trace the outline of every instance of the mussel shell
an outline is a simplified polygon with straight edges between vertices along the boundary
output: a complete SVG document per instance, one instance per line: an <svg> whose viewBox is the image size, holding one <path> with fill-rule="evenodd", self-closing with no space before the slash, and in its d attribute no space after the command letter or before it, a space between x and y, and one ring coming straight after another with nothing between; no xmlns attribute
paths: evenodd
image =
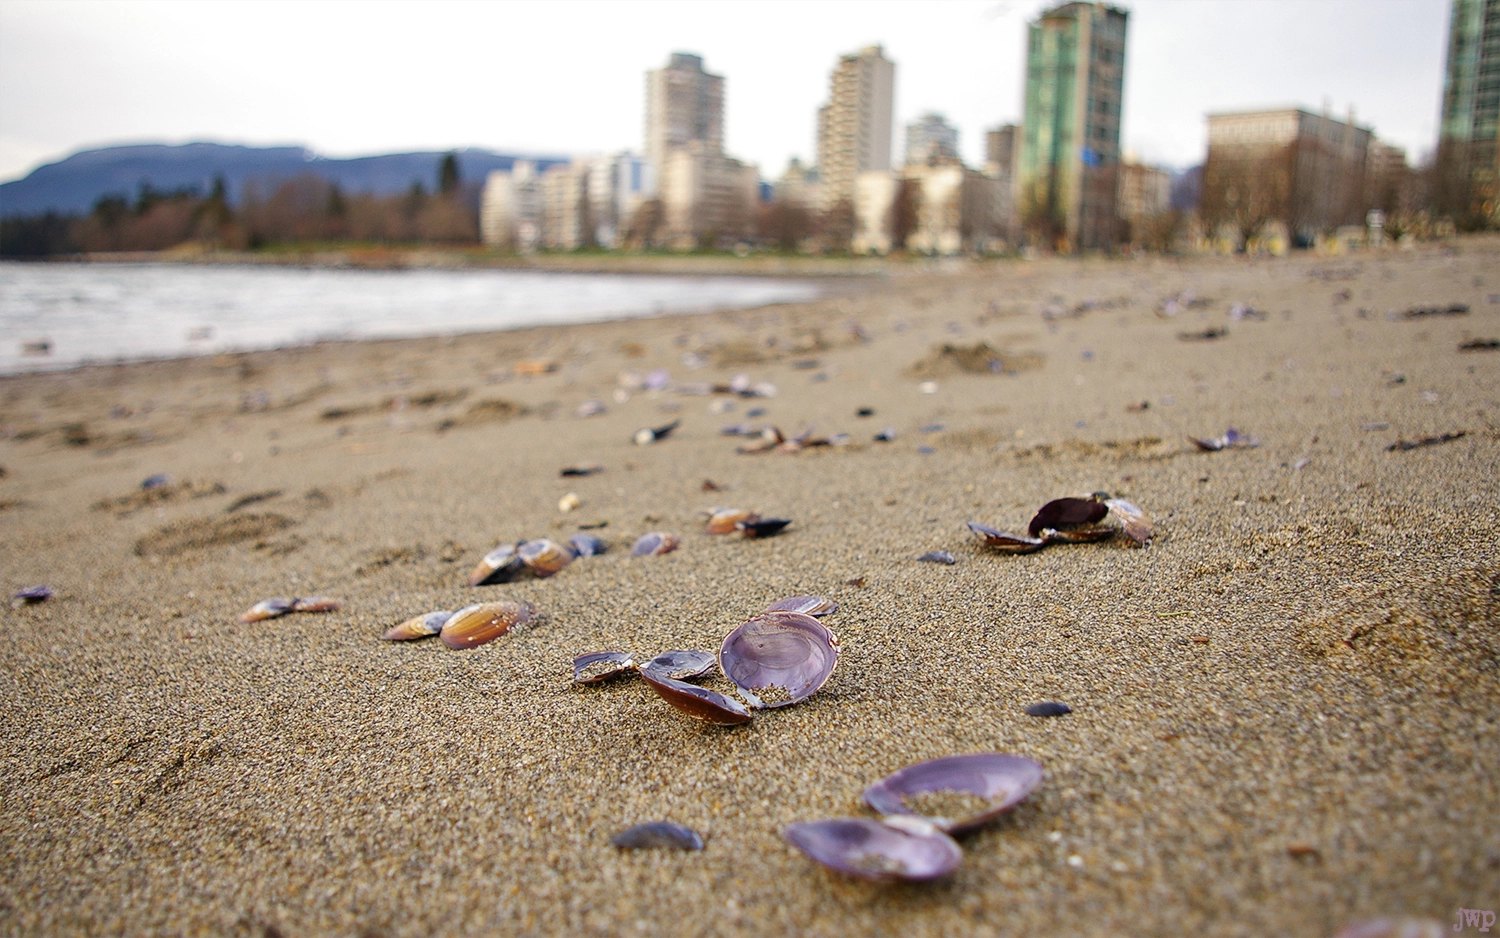
<svg viewBox="0 0 1500 938"><path fill-rule="evenodd" d="M837 603L825 597L813 595L801 595L784 598L773 603L765 609L768 612L785 611L802 613L810 616L819 617L830 615L837 611L838 607Z"/></svg>
<svg viewBox="0 0 1500 938"><path fill-rule="evenodd" d="M714 508L709 511L710 516L707 522L705 533L712 535L719 535L733 533L738 523L744 521L755 521L760 518L756 512L745 509L733 508Z"/></svg>
<svg viewBox="0 0 1500 938"><path fill-rule="evenodd" d="M391 628L382 636L382 640L391 641L417 640L439 634L445 622L453 615L449 610L431 612L411 618Z"/></svg>
<svg viewBox="0 0 1500 938"><path fill-rule="evenodd" d="M294 599L291 612L323 612L336 611L342 608L342 601L333 598L313 596Z"/></svg>
<svg viewBox="0 0 1500 938"><path fill-rule="evenodd" d="M509 581L526 568L517 553L516 545L502 544L485 555L469 576L469 585L476 586Z"/></svg>
<svg viewBox="0 0 1500 938"><path fill-rule="evenodd" d="M697 650L669 650L654 657L640 666L640 670L644 672L649 671L652 675L678 681L703 676L716 666L716 657L712 652Z"/></svg>
<svg viewBox="0 0 1500 938"><path fill-rule="evenodd" d="M1038 551L1048 543L1044 539L1002 531L970 520L967 524L971 531L983 539L986 545L1002 552L1020 554Z"/></svg>
<svg viewBox="0 0 1500 938"><path fill-rule="evenodd" d="M657 675L643 668L640 673L650 687L672 706L697 719L720 725L736 725L749 722L752 718L750 711L742 704L720 693L701 687Z"/></svg>
<svg viewBox="0 0 1500 938"><path fill-rule="evenodd" d="M635 541L631 549L631 556L651 556L665 554L675 549L679 543L679 539L676 534L668 532L650 532L643 535Z"/></svg>
<svg viewBox="0 0 1500 938"><path fill-rule="evenodd" d="M1060 531L1070 528L1096 524L1106 516L1108 509L1104 502L1089 498L1065 497L1048 502L1040 508L1028 526L1028 533L1033 537L1037 537L1046 529Z"/></svg>
<svg viewBox="0 0 1500 938"><path fill-rule="evenodd" d="M950 874L962 861L962 850L951 837L932 826L913 818L894 818L883 822L864 818L840 818L790 824L785 833L786 839L814 861L842 873L869 880L886 881L897 879L917 881L929 880Z"/></svg>
<svg viewBox="0 0 1500 938"><path fill-rule="evenodd" d="M670 822L660 821L635 825L612 836L611 844L622 849L663 848L674 848L697 851L703 849L703 842L700 836L690 828Z"/></svg>
<svg viewBox="0 0 1500 938"><path fill-rule="evenodd" d="M1042 533L1042 539L1046 544L1069 543L1091 543L1105 540L1113 536L1118 531L1114 526L1096 526L1075 527L1062 530L1044 529Z"/></svg>
<svg viewBox="0 0 1500 938"><path fill-rule="evenodd" d="M877 812L889 816L916 816L904 803L904 797L930 792L951 791L971 794L990 801L990 807L970 817L957 819L935 818L926 819L951 834L961 834L975 829L1024 800L1043 779L1042 765L1021 756L999 753L976 753L943 757L915 764L896 771L870 786L863 794L864 801Z"/></svg>
<svg viewBox="0 0 1500 938"><path fill-rule="evenodd" d="M774 536L791 523L791 519L759 519L751 521L740 521L735 526L737 530L741 531L746 538L757 538Z"/></svg>
<svg viewBox="0 0 1500 938"><path fill-rule="evenodd" d="M578 532L571 536L568 543L571 550L578 557L587 557L604 553L607 549L607 544L604 540L586 532Z"/></svg>
<svg viewBox="0 0 1500 938"><path fill-rule="evenodd" d="M802 701L817 691L835 671L839 656L839 640L834 633L811 616L799 612L774 611L755 617L732 630L723 641L718 658L720 669L739 690L744 698L756 709L783 706ZM770 688L779 688L786 698L773 701L763 699Z"/></svg>
<svg viewBox="0 0 1500 938"><path fill-rule="evenodd" d="M284 615L291 612L296 602L295 598L283 598L264 599L239 616L239 621L243 623L250 623Z"/></svg>
<svg viewBox="0 0 1500 938"><path fill-rule="evenodd" d="M43 602L55 595L50 587L42 585L20 589L11 595L18 604L29 605Z"/></svg>
<svg viewBox="0 0 1500 938"><path fill-rule="evenodd" d="M516 556L540 578L550 577L564 568L575 558L572 551L549 539L543 538L524 542L516 548Z"/></svg>
<svg viewBox="0 0 1500 938"><path fill-rule="evenodd" d="M467 649L486 643L504 634L513 627L527 622L537 612L533 604L508 601L498 601L468 606L455 612L442 626L440 636L445 645L454 649Z"/></svg>
<svg viewBox="0 0 1500 938"><path fill-rule="evenodd" d="M600 682L635 669L634 657L630 652L614 651L585 653L573 659L573 678L576 683L589 684Z"/></svg>
<svg viewBox="0 0 1500 938"><path fill-rule="evenodd" d="M1109 512L1121 525L1121 529L1130 542L1139 547L1144 547L1149 543L1154 533L1154 524L1142 509L1127 500L1116 498L1106 500L1105 504Z"/></svg>

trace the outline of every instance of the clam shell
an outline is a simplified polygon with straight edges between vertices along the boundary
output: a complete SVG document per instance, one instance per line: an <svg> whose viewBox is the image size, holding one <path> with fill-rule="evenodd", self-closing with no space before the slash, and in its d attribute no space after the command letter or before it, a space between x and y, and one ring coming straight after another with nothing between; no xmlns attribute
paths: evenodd
<svg viewBox="0 0 1500 938"><path fill-rule="evenodd" d="M740 691L742 696L756 709L784 706L802 701L817 691L833 673L838 663L839 641L834 633L811 616L799 612L773 611L755 617L732 630L723 641L718 658L720 669Z"/></svg>
<svg viewBox="0 0 1500 938"><path fill-rule="evenodd" d="M1069 543L1090 543L1105 540L1113 536L1117 532L1116 528L1109 526L1087 526L1061 530L1043 529L1043 539L1046 544Z"/></svg>
<svg viewBox="0 0 1500 938"><path fill-rule="evenodd" d="M869 880L884 881L899 879L917 881L934 879L951 873L962 861L962 850L953 839L933 826L914 818L893 818L883 822L864 818L840 818L788 825L786 839L814 861L842 873Z"/></svg>
<svg viewBox="0 0 1500 938"><path fill-rule="evenodd" d="M319 596L298 598L293 601L292 612L323 612L336 611L342 608L342 604L340 600L328 597L320 597Z"/></svg>
<svg viewBox="0 0 1500 938"><path fill-rule="evenodd" d="M837 611L838 607L837 603L825 597L813 595L799 595L785 598L777 601L767 607L766 612L786 611L802 613L808 615L818 617L830 615Z"/></svg>
<svg viewBox="0 0 1500 938"><path fill-rule="evenodd" d="M55 595L50 587L43 585L39 585L19 590L12 594L12 605L14 609L24 605L31 605L43 602Z"/></svg>
<svg viewBox="0 0 1500 938"><path fill-rule="evenodd" d="M735 526L737 530L741 531L746 538L754 538L774 536L791 523L790 519L758 519L751 521L740 521Z"/></svg>
<svg viewBox="0 0 1500 938"><path fill-rule="evenodd" d="M413 617L389 629L381 638L386 641L397 641L416 640L439 634L444 623L453 615L449 610L436 611Z"/></svg>
<svg viewBox="0 0 1500 938"><path fill-rule="evenodd" d="M1121 524L1121 530L1129 540L1137 546L1144 547L1149 543L1154 533L1154 524L1141 508L1126 500L1117 498L1105 500L1105 504L1111 516Z"/></svg>
<svg viewBox="0 0 1500 938"><path fill-rule="evenodd" d="M295 598L273 598L260 601L239 616L239 621L243 623L250 623L284 615L291 612L296 602Z"/></svg>
<svg viewBox="0 0 1500 938"><path fill-rule="evenodd" d="M513 627L528 622L536 612L535 606L530 603L507 601L469 605L453 613L442 626L440 636L445 645L454 649L467 649L486 643L504 634Z"/></svg>
<svg viewBox="0 0 1500 938"><path fill-rule="evenodd" d="M485 555L469 576L469 585L476 586L507 581L512 579L526 567L517 555L516 545L502 544Z"/></svg>
<svg viewBox="0 0 1500 938"><path fill-rule="evenodd" d="M752 718L750 711L742 704L720 693L701 687L657 675L644 668L639 671L650 687L672 706L697 719L720 725L736 725L749 722Z"/></svg>
<svg viewBox="0 0 1500 938"><path fill-rule="evenodd" d="M916 816L905 804L906 797L932 792L952 791L975 795L990 802L989 807L964 819L928 818L934 825L952 834L961 834L975 829L1024 800L1043 779L1042 765L1021 756L999 753L975 753L943 757L911 765L889 775L867 788L863 794L864 801L877 812L889 816Z"/></svg>
<svg viewBox="0 0 1500 938"><path fill-rule="evenodd" d="M651 672L655 676L678 681L682 681L707 674L716 664L716 658L711 652L696 650L670 650L658 655L641 665L639 670Z"/></svg>
<svg viewBox="0 0 1500 938"><path fill-rule="evenodd" d="M1048 543L1044 539L1002 531L977 522L970 521L967 524L971 531L983 539L986 545L1002 552L1020 554L1038 551Z"/></svg>
<svg viewBox="0 0 1500 938"><path fill-rule="evenodd" d="M635 541L631 549L631 556L653 556L667 553L675 549L679 543L679 539L676 534L667 532L651 532L643 535Z"/></svg>
<svg viewBox="0 0 1500 938"><path fill-rule="evenodd" d="M703 842L700 836L690 828L670 822L660 821L635 825L610 837L612 845L624 849L656 848L660 847L693 850L703 850Z"/></svg>
<svg viewBox="0 0 1500 938"><path fill-rule="evenodd" d="M1106 516L1108 509L1103 502L1090 498L1065 497L1048 502L1035 514L1028 527L1028 532L1032 538L1040 536L1044 530L1063 531L1067 529L1094 525Z"/></svg>
<svg viewBox="0 0 1500 938"><path fill-rule="evenodd" d="M573 659L573 678L576 683L592 684L600 682L623 673L635 670L634 656L630 652L614 651L606 651L583 654Z"/></svg>
<svg viewBox="0 0 1500 938"><path fill-rule="evenodd" d="M564 568L575 558L571 550L549 539L544 538L524 542L516 548L516 556L540 578L550 577Z"/></svg>
<svg viewBox="0 0 1500 938"><path fill-rule="evenodd" d="M711 535L719 535L733 533L738 523L744 521L754 521L759 519L759 514L746 509L732 508L714 508L709 510L709 518L704 532Z"/></svg>
<svg viewBox="0 0 1500 938"><path fill-rule="evenodd" d="M585 532L578 532L569 538L569 547L577 557L587 557L604 553L607 549L607 543L600 538Z"/></svg>

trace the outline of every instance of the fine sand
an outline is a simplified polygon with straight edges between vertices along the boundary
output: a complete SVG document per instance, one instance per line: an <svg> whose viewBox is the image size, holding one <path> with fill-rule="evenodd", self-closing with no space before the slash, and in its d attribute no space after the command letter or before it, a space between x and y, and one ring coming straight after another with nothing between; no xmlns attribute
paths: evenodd
<svg viewBox="0 0 1500 938"><path fill-rule="evenodd" d="M0 612L0 934L267 935L1330 935L1348 921L1391 914L1453 921L1458 908L1500 909L1500 351L1459 351L1464 340L1500 338L1500 240L1463 240L1451 246L1337 257L906 264L815 303L742 312L427 340L348 344L0 379L0 586L52 586L50 602ZM858 800L866 785L912 761L971 751L1018 752L1045 766L1045 782L1012 813L963 840L964 865L940 883L878 885L823 871L782 839L790 822L870 813ZM708 726L671 709L638 679L575 687L569 660L588 650L706 648L775 599L804 592L833 597L843 660L821 693L732 729ZM1158 523L1147 549L1112 541L1007 557L981 548L966 520L1020 531L1045 500L1098 489L1134 500ZM415 614L503 597L537 603L539 621L472 651L378 641L386 627ZM603 524L610 550L544 579L470 589L467 573L496 544ZM851 435L851 445L742 456L718 428L735 420ZM617 402L620 372L661 368L678 384L748 377L778 386L769 400L637 390ZM627 825L662 818L692 826L707 842L702 852L616 850L608 837ZM765 541L702 534L701 508L735 505L794 522ZM343 599L343 610L241 625L235 617L261 598L317 594ZM933 348L986 342L1011 373L971 372ZM1260 448L1199 452L1190 442L1234 427L1260 438ZM630 541L651 529L681 534L676 553L633 559ZM658 444L634 446L634 431L680 419L680 429ZM1051 699L1074 708L1061 718L1028 717L1023 706ZM1458 303L1469 314L1404 318L1406 309ZM1391 444L1461 431L1464 437L1406 451ZM562 479L561 467L600 462L598 475ZM529 377L517 364L541 358L557 370ZM953 553L955 566L916 562L934 549ZM160 472L173 484L143 495L140 481ZM1231 322L1235 302L1266 314ZM608 412L574 416L592 398Z"/></svg>

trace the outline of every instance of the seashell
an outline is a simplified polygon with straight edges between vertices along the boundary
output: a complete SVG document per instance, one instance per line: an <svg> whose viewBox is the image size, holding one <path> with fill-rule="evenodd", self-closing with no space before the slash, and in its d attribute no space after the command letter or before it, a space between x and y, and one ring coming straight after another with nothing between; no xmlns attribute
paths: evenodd
<svg viewBox="0 0 1500 938"><path fill-rule="evenodd" d="M1053 500L1042 506L1029 524L1028 533L1033 538L1040 536L1045 529L1061 533L1069 529L1082 528L1095 525L1107 515L1108 509L1103 502L1090 498L1065 497Z"/></svg>
<svg viewBox="0 0 1500 938"><path fill-rule="evenodd" d="M469 585L476 586L510 581L525 569L525 565L517 555L515 545L502 544L485 555L469 576Z"/></svg>
<svg viewBox="0 0 1500 938"><path fill-rule="evenodd" d="M568 513L578 508L582 502L576 493L570 492L564 495L558 502L558 507L561 512Z"/></svg>
<svg viewBox="0 0 1500 938"><path fill-rule="evenodd" d="M717 507L708 510L709 518L704 532L711 535L719 535L731 533L736 530L737 524L743 521L759 521L759 514L749 510L736 508Z"/></svg>
<svg viewBox="0 0 1500 938"><path fill-rule="evenodd" d="M1047 545L1047 541L1040 538L1006 532L972 521L967 523L969 528L977 535L984 539L986 545L1002 552L1020 554L1033 552Z"/></svg>
<svg viewBox="0 0 1500 938"><path fill-rule="evenodd" d="M751 521L741 521L736 523L735 527L747 538L755 538L770 537L776 535L791 523L790 519L759 519Z"/></svg>
<svg viewBox="0 0 1500 938"><path fill-rule="evenodd" d="M1091 543L1105 540L1113 536L1117 529L1109 526L1085 526L1062 530L1053 530L1047 529L1043 531L1045 544L1067 543Z"/></svg>
<svg viewBox="0 0 1500 938"><path fill-rule="evenodd" d="M877 442L894 442L897 438L898 434L896 428L892 427L885 427L872 438Z"/></svg>
<svg viewBox="0 0 1500 938"><path fill-rule="evenodd" d="M898 816L881 821L864 818L843 818L790 824L785 831L786 839L814 861L837 871L868 880L885 881L899 879L917 881L931 880L951 873L962 861L962 850L954 840L931 824L911 816Z"/></svg>
<svg viewBox="0 0 1500 938"><path fill-rule="evenodd" d="M516 548L516 556L539 578L550 577L571 563L574 558L572 551L549 539L544 538L524 542Z"/></svg>
<svg viewBox="0 0 1500 938"><path fill-rule="evenodd" d="M1126 500L1116 498L1105 500L1105 504L1111 516L1121 524L1121 530L1130 541L1139 547L1144 547L1149 543L1154 533L1154 524L1141 508Z"/></svg>
<svg viewBox="0 0 1500 938"><path fill-rule="evenodd" d="M564 477L579 476L586 476L602 472L604 467L600 464L596 463L586 463L567 466L560 470L560 476Z"/></svg>
<svg viewBox="0 0 1500 938"><path fill-rule="evenodd" d="M1060 702L1052 701L1045 701L1027 705L1023 710L1029 715L1039 717L1055 717L1064 715L1072 712L1072 708Z"/></svg>
<svg viewBox="0 0 1500 938"><path fill-rule="evenodd" d="M296 598L290 612L323 612L336 611L342 608L342 601L327 597L315 597Z"/></svg>
<svg viewBox="0 0 1500 938"><path fill-rule="evenodd" d="M655 428L643 428L635 432L633 439L637 445L647 445L665 438L669 435L680 425L681 421L677 420L669 424Z"/></svg>
<svg viewBox="0 0 1500 938"><path fill-rule="evenodd" d="M750 711L741 703L717 692L681 681L656 675L652 671L642 668L640 674L654 691L671 705L694 718L718 725L736 725L749 722L752 718Z"/></svg>
<svg viewBox="0 0 1500 938"><path fill-rule="evenodd" d="M452 612L448 610L431 612L411 618L389 629L381 638L385 641L397 641L416 640L439 634L443 625L451 616Z"/></svg>
<svg viewBox="0 0 1500 938"><path fill-rule="evenodd" d="M486 643L504 634L513 627L524 624L536 614L536 607L528 602L500 601L467 606L453 613L442 626L440 636L445 645L454 649L467 649Z"/></svg>
<svg viewBox="0 0 1500 938"><path fill-rule="evenodd" d="M801 595L786 598L776 601L766 608L767 612L787 611L800 613L816 617L830 615L837 611L838 603L821 596L809 595Z"/></svg>
<svg viewBox="0 0 1500 938"><path fill-rule="evenodd" d="M656 656L639 667L642 672L649 671L656 676L678 681L682 681L707 674L716 664L716 659L713 653L699 650L670 650Z"/></svg>
<svg viewBox="0 0 1500 938"><path fill-rule="evenodd" d="M884 816L921 816L945 832L956 835L971 831L1012 808L1027 797L1043 780L1043 768L1037 762L1020 756L998 753L976 753L937 758L902 768L868 787L862 795L865 803ZM963 808L974 812L966 816L954 818L926 816L912 809L911 801L923 795L939 795L943 793L971 796L986 803Z"/></svg>
<svg viewBox="0 0 1500 938"><path fill-rule="evenodd" d="M633 671L635 667L633 655L627 652L613 651L586 653L573 659L573 678L576 683L588 684L601 682L614 676Z"/></svg>
<svg viewBox="0 0 1500 938"><path fill-rule="evenodd" d="M1229 448L1257 448L1261 442L1256 438L1241 433L1234 428L1229 427L1224 434L1218 437L1209 439L1189 438L1200 450L1209 451L1217 451Z"/></svg>
<svg viewBox="0 0 1500 938"><path fill-rule="evenodd" d="M942 564L947 565L953 565L957 563L957 559L950 552L944 551L932 551L922 555L916 559L920 562L925 562Z"/></svg>
<svg viewBox="0 0 1500 938"><path fill-rule="evenodd" d="M36 604L46 601L54 595L52 590L44 584L19 590L12 594L12 608L18 608L22 606Z"/></svg>
<svg viewBox="0 0 1500 938"><path fill-rule="evenodd" d="M295 598L274 598L260 601L239 616L239 621L243 623L250 623L284 615L291 612L296 602Z"/></svg>
<svg viewBox="0 0 1500 938"><path fill-rule="evenodd" d="M585 418L600 415L606 412L605 406L601 401L591 399L580 404L575 410L575 415L580 418Z"/></svg>
<svg viewBox="0 0 1500 938"><path fill-rule="evenodd" d="M604 553L607 549L607 543L594 535L583 532L577 532L569 538L569 547L577 557L587 557Z"/></svg>
<svg viewBox="0 0 1500 938"><path fill-rule="evenodd" d="M679 539L676 534L667 532L651 532L643 535L634 542L631 551L631 556L651 556L664 554L672 551L679 545Z"/></svg>
<svg viewBox="0 0 1500 938"><path fill-rule="evenodd" d="M690 828L670 822L660 821L636 825L611 836L611 842L614 846L625 849L655 848L659 847L692 850L703 850L703 842L700 836Z"/></svg>
<svg viewBox="0 0 1500 938"><path fill-rule="evenodd" d="M834 633L811 616L799 612L774 611L755 617L732 630L723 641L718 657L719 667L754 709L780 707L799 702L814 694L834 672L839 659L839 640Z"/></svg>

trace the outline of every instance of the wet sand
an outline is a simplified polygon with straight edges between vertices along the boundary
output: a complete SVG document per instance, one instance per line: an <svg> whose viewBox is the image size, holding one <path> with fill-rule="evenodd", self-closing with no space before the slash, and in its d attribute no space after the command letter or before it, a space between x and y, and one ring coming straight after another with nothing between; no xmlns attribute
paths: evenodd
<svg viewBox="0 0 1500 938"><path fill-rule="evenodd" d="M53 600L0 613L0 933L17 934L1329 935L1348 920L1396 913L1452 921L1457 908L1500 908L1500 351L1458 351L1464 340L1500 338L1500 240L1344 257L971 263L899 266L867 286L803 306L433 340L348 344L0 379L0 586L51 585ZM873 885L823 871L783 841L792 821L870 813L857 800L868 783L915 760L984 749L1018 753L1043 763L1045 782L1010 815L963 840L965 862L949 880L925 885ZM798 592L834 597L842 663L820 694L732 729L692 722L632 680L574 687L569 660L586 650L706 648L773 600ZM1155 543L1137 550L1115 541L1006 557L981 549L966 520L1017 531L1048 498L1101 489L1133 500L1157 520ZM537 603L540 621L470 652L377 638L407 616L501 597ZM612 548L544 579L470 589L466 574L490 547L524 537L564 537L591 523ZM849 446L741 456L719 426L739 420L852 435ZM680 383L749 378L778 386L769 400L636 390L617 403L620 372L659 369ZM665 818L703 834L703 853L615 850L607 838L632 823ZM770 540L705 536L698 511L733 504L794 521ZM235 616L267 596L338 596L344 610L241 625ZM986 342L1013 372L967 371L933 349ZM1259 448L1200 453L1189 441L1234 427L1260 438ZM630 540L651 529L683 535L674 554L632 559ZM634 446L635 430L682 420L661 443ZM1471 313L1404 319L1405 309L1457 303ZM1024 705L1065 701L1071 715L1031 718ZM1461 430L1462 438L1403 451L1390 445ZM1199 300L1165 316L1162 301L1187 289ZM159 472L174 485L144 497L139 482ZM581 461L606 467L588 478L558 476ZM953 567L915 561L933 549L953 552ZM558 369L526 377L515 366L540 358ZM1230 321L1231 304L1249 304L1266 317ZM606 414L573 416L591 398Z"/></svg>

